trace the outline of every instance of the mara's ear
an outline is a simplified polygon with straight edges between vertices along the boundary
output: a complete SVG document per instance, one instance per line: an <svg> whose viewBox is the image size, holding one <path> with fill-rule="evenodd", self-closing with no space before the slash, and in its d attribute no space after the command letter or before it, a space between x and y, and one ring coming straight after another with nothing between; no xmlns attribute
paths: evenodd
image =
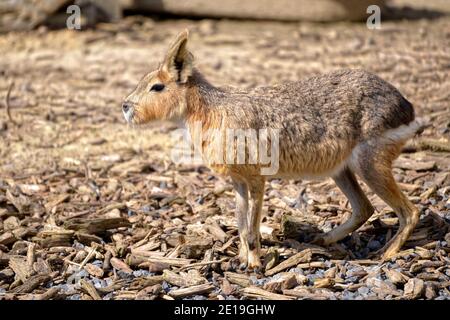
<svg viewBox="0 0 450 320"><path fill-rule="evenodd" d="M184 31L180 33L170 47L167 53L161 66L161 69L169 74L171 78L180 83L186 83L188 79L192 74L193 62L193 56L187 49L188 34L188 30L184 30Z"/></svg>

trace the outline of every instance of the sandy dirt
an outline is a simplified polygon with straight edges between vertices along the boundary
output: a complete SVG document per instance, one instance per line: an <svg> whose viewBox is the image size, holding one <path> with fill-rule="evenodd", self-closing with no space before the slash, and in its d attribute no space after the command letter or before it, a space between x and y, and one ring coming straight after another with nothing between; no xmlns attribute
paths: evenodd
<svg viewBox="0 0 450 320"><path fill-rule="evenodd" d="M218 20L153 20L147 17L131 16L116 25L103 24L94 30L76 31L39 29L35 31L0 35L0 236L0 299L56 298L65 299L156 299L188 298L203 299L275 298L298 299L450 299L450 293L450 199L450 17L383 21L381 30L368 30L364 23L317 24ZM190 47L195 56L197 66L213 84L249 87L279 83L342 68L362 68L375 73L392 83L415 105L417 115L429 121L429 125L415 142L411 143L395 164L394 172L403 189L421 210L421 220L414 234L397 257L385 263L370 257L397 229L397 218L385 204L365 187L377 212L362 228L342 241L327 248L308 246L304 241L316 232L328 231L349 217L351 207L330 179L319 181L271 181L266 188L263 225L263 250L267 270L299 252L305 253L299 261L271 275L258 275L235 270L232 261L237 252L238 242L232 191L228 180L201 166L177 166L170 159L172 123L156 123L138 129L127 126L121 112L121 100L131 91L144 74L156 66L173 37L183 28L189 28L191 37ZM282 226L288 215L296 217L305 223L305 230L294 239L286 239ZM4 100L12 81L8 118ZM189 288L187 297L179 288Z"/></svg>

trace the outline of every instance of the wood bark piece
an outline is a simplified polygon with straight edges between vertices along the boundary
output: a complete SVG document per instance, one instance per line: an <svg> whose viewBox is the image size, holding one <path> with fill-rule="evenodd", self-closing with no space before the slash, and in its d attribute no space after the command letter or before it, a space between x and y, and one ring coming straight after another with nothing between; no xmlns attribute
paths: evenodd
<svg viewBox="0 0 450 320"><path fill-rule="evenodd" d="M37 300L50 300L59 295L60 288L56 287L52 287L45 292L41 294L37 295L35 295L34 299Z"/></svg>
<svg viewBox="0 0 450 320"><path fill-rule="evenodd" d="M10 259L10 255L2 252L0 250L0 266L7 266L9 263Z"/></svg>
<svg viewBox="0 0 450 320"><path fill-rule="evenodd" d="M170 265L166 264L167 263L153 262L147 261L138 265L138 268L148 268L148 270L149 272L158 273L171 268Z"/></svg>
<svg viewBox="0 0 450 320"><path fill-rule="evenodd" d="M311 232L311 226L308 221L301 217L294 216L290 214L284 214L282 218L281 225L281 230L285 237L289 239L297 239L303 237Z"/></svg>
<svg viewBox="0 0 450 320"><path fill-rule="evenodd" d="M212 247L213 243L212 239L208 238L203 238L205 239L197 239L189 241L187 241L182 245L180 249L180 253L182 253L188 258L192 259L196 259L201 258L206 250Z"/></svg>
<svg viewBox="0 0 450 320"><path fill-rule="evenodd" d="M235 289L231 284L225 277L222 282L221 289L222 293L225 295L229 295L234 293L235 291Z"/></svg>
<svg viewBox="0 0 450 320"><path fill-rule="evenodd" d="M425 286L425 290L424 295L427 299L431 300L435 298L437 296L436 289L434 285L429 284Z"/></svg>
<svg viewBox="0 0 450 320"><path fill-rule="evenodd" d="M27 197L24 195L19 193L16 197L9 189L6 192L6 197L14 206L21 214L27 214L30 208L32 203L29 197Z"/></svg>
<svg viewBox="0 0 450 320"><path fill-rule="evenodd" d="M297 265L301 263L304 263L310 261L312 256L312 252L311 249L306 249L292 256L286 260L282 262L275 267L266 271L265 274L266 276L270 276L275 274L286 269Z"/></svg>
<svg viewBox="0 0 450 320"><path fill-rule="evenodd" d="M228 260L228 258L222 258L224 259L208 261L204 261L183 266L180 270L186 270L184 269L194 268L196 267L209 265L213 264L220 263L224 262Z"/></svg>
<svg viewBox="0 0 450 320"><path fill-rule="evenodd" d="M5 245L9 245L17 241L18 240L15 235L11 232L6 232L0 235L0 244Z"/></svg>
<svg viewBox="0 0 450 320"><path fill-rule="evenodd" d="M207 293L211 291L215 288L212 284L208 283L204 283L206 284L202 284L180 289L173 290L168 293L169 295L170 296L177 299L182 298L189 296L195 295L199 295Z"/></svg>
<svg viewBox="0 0 450 320"><path fill-rule="evenodd" d="M86 257L83 260L79 266L79 270L80 270L85 266L87 262L89 262L92 257L96 254L97 247L95 243L94 244L94 245L90 250Z"/></svg>
<svg viewBox="0 0 450 320"><path fill-rule="evenodd" d="M71 246L74 233L72 230L66 230L60 228L53 230L44 230L38 233L33 239L33 241L38 242L42 248L60 247L69 247Z"/></svg>
<svg viewBox="0 0 450 320"><path fill-rule="evenodd" d="M204 225L205 230L209 233L217 240L223 243L225 243L228 237L228 236L222 229L217 222L211 219L210 219L207 224Z"/></svg>
<svg viewBox="0 0 450 320"><path fill-rule="evenodd" d="M125 286L123 285L127 282L124 280L117 280L112 284L106 287L100 288L97 289L97 291L103 295L106 294L119 290Z"/></svg>
<svg viewBox="0 0 450 320"><path fill-rule="evenodd" d="M132 282L131 286L130 284L130 289L135 290L139 290L146 287L151 286L158 284L160 284L164 281L165 281L163 276L161 275L157 275L159 276L150 276L143 278L139 278Z"/></svg>
<svg viewBox="0 0 450 320"><path fill-rule="evenodd" d="M150 299L152 300L158 297L156 296L159 295L163 290L162 285L160 284L154 284L156 285L148 286L140 290L136 295L136 299Z"/></svg>
<svg viewBox="0 0 450 320"><path fill-rule="evenodd" d="M119 259L115 257L112 257L110 260L110 264L115 268L124 272L128 273L132 273L133 271L126 263Z"/></svg>
<svg viewBox="0 0 450 320"><path fill-rule="evenodd" d="M417 299L421 297L423 293L425 288L423 280L415 278L411 278L413 279L409 279L404 288L404 296L410 299Z"/></svg>
<svg viewBox="0 0 450 320"><path fill-rule="evenodd" d="M406 170L425 171L430 171L435 169L436 167L436 162L434 161L417 161L405 158L400 158L394 162L394 167L395 167Z"/></svg>
<svg viewBox="0 0 450 320"><path fill-rule="evenodd" d="M39 243L41 247L45 248L49 248L55 246L66 246L71 245L72 240L72 236L70 235L65 235L59 234L61 235L55 235L42 239L38 238L32 239L35 241Z"/></svg>
<svg viewBox="0 0 450 320"><path fill-rule="evenodd" d="M10 109L10 96L12 89L14 86L14 82L11 82L8 88L7 93L5 99L5 103L6 111L9 122L16 126L18 125L17 123L12 117Z"/></svg>
<svg viewBox="0 0 450 320"><path fill-rule="evenodd" d="M386 268L382 268L385 273L387 277L392 283L397 285L401 284L405 284L409 279L407 276L396 270Z"/></svg>
<svg viewBox="0 0 450 320"><path fill-rule="evenodd" d="M98 243L102 243L102 239L99 237L92 234L90 234L79 232L75 232L75 238L81 243L89 246L93 243L92 242Z"/></svg>
<svg viewBox="0 0 450 320"><path fill-rule="evenodd" d="M66 201L70 198L70 195L68 194L57 195L59 196L48 202L44 205L45 209L49 212L55 207L60 204Z"/></svg>
<svg viewBox="0 0 450 320"><path fill-rule="evenodd" d="M302 286L300 286L293 289L289 289L283 290L283 293L290 296L295 297L306 299L319 300L327 300L333 297L334 297L334 293L330 290L325 288L310 288Z"/></svg>
<svg viewBox="0 0 450 320"><path fill-rule="evenodd" d="M90 234L95 234L102 233L108 230L123 227L130 227L131 225L127 218L98 218L87 220L78 218L67 221L64 224L64 228L79 231Z"/></svg>
<svg viewBox="0 0 450 320"><path fill-rule="evenodd" d="M8 281L8 282L13 279L15 274L13 270L9 268L6 268L1 271L0 272L0 281Z"/></svg>
<svg viewBox="0 0 450 320"><path fill-rule="evenodd" d="M32 276L28 279L21 285L13 289L12 292L20 294L25 293L29 293L39 286L44 284L50 280L51 279L50 275L47 275L40 274Z"/></svg>
<svg viewBox="0 0 450 320"><path fill-rule="evenodd" d="M50 274L52 271L51 267L48 262L48 261L41 258L38 258L36 262L33 265L33 271L34 269L35 273L42 274Z"/></svg>
<svg viewBox="0 0 450 320"><path fill-rule="evenodd" d="M439 152L450 152L450 141L444 138L440 139L424 138L416 139L408 141L403 149L407 152L414 152L418 151L429 150Z"/></svg>
<svg viewBox="0 0 450 320"><path fill-rule="evenodd" d="M268 281L270 282L265 283L263 288L271 292L277 292L277 293L281 292L286 289L290 289L298 285L297 278L295 274L291 273L284 273L280 275L280 277L274 280Z"/></svg>
<svg viewBox="0 0 450 320"><path fill-rule="evenodd" d="M83 279L81 279L80 282L81 287L95 300L102 300L99 294L96 289L91 282L89 282Z"/></svg>
<svg viewBox="0 0 450 320"><path fill-rule="evenodd" d="M95 265L89 263L85 265L84 269L90 274L98 278L99 278L103 277L104 273L103 269Z"/></svg>
<svg viewBox="0 0 450 320"><path fill-rule="evenodd" d="M264 257L263 264L263 266L265 270L268 270L274 267L278 264L279 260L279 253L277 249L272 247L268 250L268 251Z"/></svg>
<svg viewBox="0 0 450 320"><path fill-rule="evenodd" d="M248 287L241 290L241 293L246 296L250 298L254 298L256 299L260 298L264 300L292 300L296 299L294 297L270 292L257 287Z"/></svg>
<svg viewBox="0 0 450 320"><path fill-rule="evenodd" d="M372 276L367 278L366 283L370 288L371 286L371 290L377 293L377 294L388 295L397 296L401 295L400 291L398 290L397 289L395 285L388 281L384 281Z"/></svg>
<svg viewBox="0 0 450 320"><path fill-rule="evenodd" d="M137 266L144 262L150 262L161 263L166 264L171 266L180 267L191 264L193 260L192 259L176 258L157 257L157 256L150 257L132 254L130 254L127 259L127 263L131 266Z"/></svg>
<svg viewBox="0 0 450 320"><path fill-rule="evenodd" d="M10 259L9 263L9 267L15 272L17 279L20 279L24 284L28 278L33 274L33 269L27 263L27 258L22 256L11 256Z"/></svg>
<svg viewBox="0 0 450 320"><path fill-rule="evenodd" d="M306 263L301 263L296 266L298 268L302 269L319 268L325 268L326 266L326 264L324 262L320 261L312 261L314 262Z"/></svg>
<svg viewBox="0 0 450 320"><path fill-rule="evenodd" d="M242 287L245 287L250 286L250 280L248 275L235 273L231 272L225 272L224 274L226 279L231 283L236 284Z"/></svg>
<svg viewBox="0 0 450 320"><path fill-rule="evenodd" d="M319 288L327 288L333 286L335 282L334 281L333 279L327 278L319 278L314 280L314 287Z"/></svg>
<svg viewBox="0 0 450 320"><path fill-rule="evenodd" d="M169 270L164 270L163 275L163 279L169 283L176 286L183 287L197 285L208 282L207 281L207 280L199 275L198 273L194 273L190 272L186 273L178 274Z"/></svg>
<svg viewBox="0 0 450 320"><path fill-rule="evenodd" d="M20 220L15 216L10 216L10 217L4 220L3 223L3 229L6 231L10 231L20 227Z"/></svg>
<svg viewBox="0 0 450 320"><path fill-rule="evenodd" d="M36 257L35 256L35 250L36 244L34 243L29 243L27 251L27 267L31 270L33 270L33 265L35 261Z"/></svg>
<svg viewBox="0 0 450 320"><path fill-rule="evenodd" d="M107 252L105 254L102 268L103 268L104 271L107 271L110 267L110 261L113 255L111 251L109 250L107 250Z"/></svg>

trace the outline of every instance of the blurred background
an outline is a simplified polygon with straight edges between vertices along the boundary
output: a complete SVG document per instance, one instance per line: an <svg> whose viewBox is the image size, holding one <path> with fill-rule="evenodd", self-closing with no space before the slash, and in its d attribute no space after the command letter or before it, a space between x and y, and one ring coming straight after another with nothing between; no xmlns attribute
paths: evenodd
<svg viewBox="0 0 450 320"><path fill-rule="evenodd" d="M67 19L66 8L74 4L82 8L83 18L83 26L91 26L98 22L117 22L124 16L143 13L158 16L187 17L200 19L205 18L262 19L284 21L308 21L325 22L348 21L361 21L367 19L367 8L372 5L376 5L383 9L383 18L412 18L437 17L450 11L448 1L442 0L427 1L423 0L396 0L392 1L380 0L282 0L278 1L270 0L248 0L244 1L236 0L227 0L221 1L219 6L216 2L204 0L189 0L185 1L169 0L81 0L74 1L63 0L3 0L0 6L0 11L2 18L0 22L3 30L28 30L40 25L48 25L56 27L64 27Z"/></svg>

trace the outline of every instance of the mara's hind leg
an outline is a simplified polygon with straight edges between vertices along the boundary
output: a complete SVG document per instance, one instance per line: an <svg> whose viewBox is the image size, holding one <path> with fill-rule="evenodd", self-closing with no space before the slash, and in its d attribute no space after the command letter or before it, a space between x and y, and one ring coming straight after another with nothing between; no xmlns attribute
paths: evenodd
<svg viewBox="0 0 450 320"><path fill-rule="evenodd" d="M356 171L370 188L384 201L394 210L399 219L399 227L398 231L394 236L380 251L384 251L383 259L388 259L397 253L406 241L413 231L419 219L419 211L400 190L392 174L392 161L399 155L402 143L397 144L392 144L379 147L372 145L361 146L357 156L356 163L354 164Z"/></svg>
<svg viewBox="0 0 450 320"><path fill-rule="evenodd" d="M347 167L333 178L336 184L348 199L351 205L353 211L351 217L339 226L328 232L320 239L318 241L325 245L336 242L344 238L364 224L369 218L373 214L374 210L371 204L365 195L352 172Z"/></svg>

